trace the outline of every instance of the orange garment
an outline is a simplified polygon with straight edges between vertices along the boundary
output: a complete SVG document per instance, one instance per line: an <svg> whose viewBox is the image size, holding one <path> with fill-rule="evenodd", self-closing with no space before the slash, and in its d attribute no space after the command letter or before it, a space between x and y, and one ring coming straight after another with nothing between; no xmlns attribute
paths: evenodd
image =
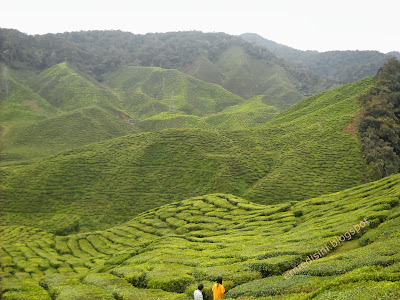
<svg viewBox="0 0 400 300"><path fill-rule="evenodd" d="M213 290L213 298L214 300L218 299L222 299L223 297L224 292L225 294L225 290L222 284L220 284L216 283L213 287L212 292Z"/></svg>

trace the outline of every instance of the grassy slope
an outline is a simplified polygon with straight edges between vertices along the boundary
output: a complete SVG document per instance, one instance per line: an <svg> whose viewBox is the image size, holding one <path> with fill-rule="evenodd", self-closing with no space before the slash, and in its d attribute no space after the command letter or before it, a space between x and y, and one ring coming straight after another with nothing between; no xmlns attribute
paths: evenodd
<svg viewBox="0 0 400 300"><path fill-rule="evenodd" d="M220 131L193 129L171 130L127 136L69 151L24 167L2 169L4 204L2 222L6 224L36 225L45 228L69 227L62 220L79 221L82 230L107 227L128 220L131 216L157 206L196 195L219 192L245 196L247 199L261 203L277 203L288 200L302 200L319 195L344 189L361 183L363 163L357 138L343 130L353 119L349 116L359 108L355 96L371 85L372 80L364 80L302 101L296 107L259 129L235 131Z"/></svg>
<svg viewBox="0 0 400 300"><path fill-rule="evenodd" d="M229 92L218 85L204 82L194 78L176 70L168 70L159 68L141 67L137 67L131 66L122 68L118 71L108 76L106 80L109 86L121 95L126 111L137 118L143 118L150 117L170 109L172 98L174 99L175 110L184 114L201 116L207 114L219 112L228 106L234 105L243 102L243 99Z"/></svg>
<svg viewBox="0 0 400 300"><path fill-rule="evenodd" d="M141 131L140 129L105 110L99 107L93 106L58 114L40 121L30 122L18 123L8 129L3 138L4 145L1 156L3 165L26 163L30 160L35 160L46 157L53 154L77 147Z"/></svg>
<svg viewBox="0 0 400 300"><path fill-rule="evenodd" d="M265 97L263 96L258 96L247 100L239 104L230 106L217 113L202 117L192 115L174 114L164 112L140 121L135 125L145 132L150 132L173 128L191 128L210 129L233 130L248 129L260 126L264 124L271 119L280 113L277 108L272 106L266 105L263 101Z"/></svg>
<svg viewBox="0 0 400 300"><path fill-rule="evenodd" d="M260 180L250 189L245 192L244 196L250 199L261 201L266 198L270 201L274 198L278 202L284 200L300 200L328 192L340 191L350 186L362 183L364 161L361 158L360 146L356 135L344 130L353 119L352 115L359 109L357 95L369 88L373 83L372 79L366 79L354 84L350 84L306 99L294 105L272 120L264 125L264 129L256 129L249 139L254 141L254 147L263 141L265 147L274 149L279 153L279 157L271 171L264 178Z"/></svg>
<svg viewBox="0 0 400 300"><path fill-rule="evenodd" d="M55 106L63 110L70 110L95 104L110 106L114 106L118 103L115 95L105 88L102 87L85 78L72 69L65 63L60 63L42 72L32 80L32 83L34 90L49 102Z"/></svg>
<svg viewBox="0 0 400 300"><path fill-rule="evenodd" d="M54 66L38 75L33 80L34 74L29 74L34 87L41 95L32 91L26 83L18 82L13 79L14 75L23 79L20 73L12 72L13 76L9 76L9 94L0 93L0 124L3 128L2 136L1 165L24 164L71 148L141 131L132 124L128 124L126 114L119 110L117 98L105 89L97 86L78 74L64 63Z"/></svg>
<svg viewBox="0 0 400 300"><path fill-rule="evenodd" d="M38 120L54 115L58 110L48 102L25 85L21 84L12 77L8 76L9 91L7 95L3 92L0 92L0 125L7 127L10 123Z"/></svg>
<svg viewBox="0 0 400 300"><path fill-rule="evenodd" d="M212 62L204 57L199 57L186 72L202 80L218 83L228 90L245 98L250 98L259 95L265 95L275 103L273 104L281 109L285 108L305 97L296 89L295 80L283 67L269 61L255 58L249 55L240 47L228 47L222 54L216 62Z"/></svg>
<svg viewBox="0 0 400 300"><path fill-rule="evenodd" d="M143 213L125 224L106 230L62 236L56 236L38 229L22 226L2 226L1 231L3 238L0 255L3 299L50 299L49 295L63 299L114 299L191 299L193 291L199 282L203 283L208 297L215 277L223 276L228 298L271 297L261 299L398 299L400 295L400 237L398 229L400 225L400 174L375 182L301 202L266 206L253 203L231 195L218 194L201 196L169 204ZM282 275L327 245L332 249L291 279L285 279ZM330 242L361 222L365 217L370 223L358 233L334 248Z"/></svg>
<svg viewBox="0 0 400 300"><path fill-rule="evenodd" d="M218 114L206 117L204 120L214 128L229 130L249 129L260 126L276 116L279 112L277 108L273 106L270 106L264 103L265 96L256 96L240 104L229 107Z"/></svg>

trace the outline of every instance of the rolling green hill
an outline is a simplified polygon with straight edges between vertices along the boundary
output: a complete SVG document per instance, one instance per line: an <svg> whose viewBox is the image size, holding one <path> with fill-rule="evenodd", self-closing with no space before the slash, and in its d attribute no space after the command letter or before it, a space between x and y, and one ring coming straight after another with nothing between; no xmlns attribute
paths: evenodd
<svg viewBox="0 0 400 300"><path fill-rule="evenodd" d="M345 128L353 120L352 115L360 108L356 97L372 85L373 79L367 79L305 99L276 118L256 129L229 131L197 129L174 129L126 136L76 149L47 158L28 166L2 169L2 196L3 206L1 220L3 224L33 225L54 230L62 230L71 226L62 222L67 219L80 224L80 230L101 229L127 220L133 216L148 209L196 195L219 192L241 195L250 200L266 204L305 199L327 193L339 191L362 183L364 163L357 137Z"/></svg>
<svg viewBox="0 0 400 300"><path fill-rule="evenodd" d="M144 132L151 132L175 128L189 128L208 129L231 130L235 130L255 128L264 124L278 114L279 110L275 107L265 104L264 103L266 96L259 96L246 100L239 104L228 107L220 112L200 117L193 115L188 115L176 113L164 112L158 114L141 120L134 124Z"/></svg>
<svg viewBox="0 0 400 300"><path fill-rule="evenodd" d="M7 79L9 87L7 95L4 91L0 92L0 125L7 126L12 123L36 120L40 120L53 115L57 112L57 108L52 105L38 94L34 92L27 86L16 81L10 74Z"/></svg>
<svg viewBox="0 0 400 300"><path fill-rule="evenodd" d="M137 67L131 66L122 68L116 72L107 76L106 83L115 91L120 94L122 105L126 110L130 114L136 118L144 118L153 116L162 112L171 111L200 116L218 112L229 106L243 102L243 99L231 93L217 85L204 82L176 70L170 70L158 68L142 67Z"/></svg>
<svg viewBox="0 0 400 300"><path fill-rule="evenodd" d="M100 107L92 106L57 114L57 115L39 121L18 123L11 126L8 129L3 135L3 148L1 152L1 165L20 164L46 157L73 148L141 131L140 129Z"/></svg>
<svg viewBox="0 0 400 300"><path fill-rule="evenodd" d="M304 94L297 88L296 80L285 67L274 61L262 59L250 55L241 46L232 46L222 52L219 58L214 62L209 61L204 57L200 57L184 70L186 72L204 81L210 81L219 84L230 91L245 98L250 98L259 95L264 95L275 100L279 108L285 108L298 101L304 98ZM209 74L211 69L216 74Z"/></svg>
<svg viewBox="0 0 400 300"><path fill-rule="evenodd" d="M60 63L42 72L32 80L33 89L44 98L53 105L63 110L71 110L89 105L98 104L116 106L116 97L111 92L106 89L101 87L80 75L65 63Z"/></svg>
<svg viewBox="0 0 400 300"><path fill-rule="evenodd" d="M266 96L257 96L247 100L243 103L226 108L220 113L205 118L206 122L212 125L213 128L228 130L248 129L260 126L268 121L278 115L279 111L275 106L267 105L269 98Z"/></svg>
<svg viewBox="0 0 400 300"><path fill-rule="evenodd" d="M12 72L8 77L9 86L8 93L0 92L0 123L3 128L1 135L2 141L2 149L0 155L0 165L24 164L63 151L79 146L141 131L132 124L128 124L129 117L125 113L118 109L118 98L105 88L96 85L78 74L64 63L52 67L36 76L29 74L31 85L38 93L34 93L20 72ZM15 75L20 81L14 80Z"/></svg>
<svg viewBox="0 0 400 300"><path fill-rule="evenodd" d="M292 202L276 205L259 205L231 195L218 194L199 196L150 210L119 226L103 231L96 231L65 236L57 236L33 227L19 226L1 226L3 241L0 251L1 293L3 299L191 299L198 283L204 283L206 298L210 299L212 283L220 275L227 292L224 298L247 299L398 299L400 295L400 237L398 229L400 225L400 175L395 175L372 183L297 203Z"/></svg>

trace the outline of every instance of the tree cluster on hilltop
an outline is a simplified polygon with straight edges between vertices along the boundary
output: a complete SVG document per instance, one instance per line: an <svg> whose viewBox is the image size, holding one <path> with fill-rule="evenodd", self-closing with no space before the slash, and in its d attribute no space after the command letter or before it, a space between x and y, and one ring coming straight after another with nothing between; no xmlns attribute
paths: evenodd
<svg viewBox="0 0 400 300"><path fill-rule="evenodd" d="M257 58L275 61L279 60L271 52L264 48L252 45L236 37L221 33L204 33L196 31L163 33L151 33L143 35L136 35L131 33L119 31L84 31L30 36L19 32L16 30L0 29L0 59L11 67L29 66L41 70L45 69L59 63L67 61L96 76L100 76L105 73L114 70L122 65L131 64L141 66L151 66L178 69L190 63L200 55L204 55L211 61L215 61L224 50L231 46L239 46L244 48L248 54Z"/></svg>
<svg viewBox="0 0 400 300"><path fill-rule="evenodd" d="M375 86L359 98L363 106L363 110L360 119L358 128L362 143L362 147L368 166L367 175L369 179L374 180L400 172L400 61L392 57L385 66L381 68L375 78L376 82Z"/></svg>

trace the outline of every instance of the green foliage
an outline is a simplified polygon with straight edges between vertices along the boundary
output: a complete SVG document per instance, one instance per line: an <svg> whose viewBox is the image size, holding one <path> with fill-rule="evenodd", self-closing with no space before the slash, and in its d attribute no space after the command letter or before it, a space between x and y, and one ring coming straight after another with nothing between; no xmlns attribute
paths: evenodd
<svg viewBox="0 0 400 300"><path fill-rule="evenodd" d="M0 94L0 104L8 116L2 124L2 157L6 158L5 166L0 168L0 232L2 239L0 247L0 297L9 299L188 299L200 281L204 283L206 297L210 297L213 283L218 276L223 276L227 297L276 299L397 297L399 280L400 176L396 175L361 186L364 165L360 146L351 128L354 114L360 107L356 97L373 86L373 79L368 79L307 98L278 115L278 109L284 108L327 82L309 87L315 78L303 70L285 64L267 51L223 34L179 33L136 36L119 32L111 33L98 32L29 37L11 31L1 30L7 37L8 50L20 45L20 51L3 51L0 55L6 62L39 70L50 67L32 80L22 73L13 70L10 95ZM365 218L371 222L354 236L287 280L282 276ZM397 68L390 64L377 75L388 103L397 101ZM180 69L215 82L222 80L227 88L246 97L259 94L266 95L244 100L218 86L206 83L175 70L166 70L154 66ZM397 131L388 125L382 132L395 145ZM397 117L397 110L379 100L379 106ZM122 47L112 50L118 57L108 55L117 35ZM172 91L177 113L167 112L171 104ZM84 52L98 54L81 63ZM63 48L52 55L47 50ZM29 55L24 47L31 42ZM189 43L179 43L183 35ZM83 46L76 52L75 42ZM104 81L97 83L91 74ZM29 82L36 94L24 83Z"/></svg>
<svg viewBox="0 0 400 300"><path fill-rule="evenodd" d="M366 161L368 165L367 171L367 175L370 180L377 179L400 172L400 87L400 62L393 58L382 68L376 76L374 86L360 97L363 108L359 121L358 130L362 143L362 147Z"/></svg>

